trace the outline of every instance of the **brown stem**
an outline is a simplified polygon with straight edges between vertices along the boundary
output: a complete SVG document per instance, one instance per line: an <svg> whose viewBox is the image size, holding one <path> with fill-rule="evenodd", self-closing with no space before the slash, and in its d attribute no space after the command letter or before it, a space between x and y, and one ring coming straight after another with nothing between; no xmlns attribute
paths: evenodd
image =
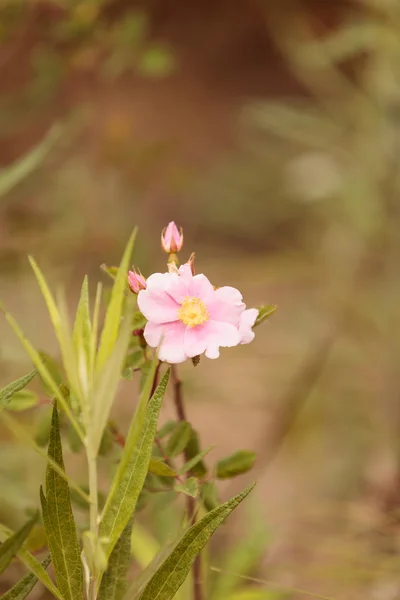
<svg viewBox="0 0 400 600"><path fill-rule="evenodd" d="M183 403L182 386L181 381L179 378L176 365L172 365L171 368L172 382L174 390L174 401L177 414L180 421L187 421L185 408ZM199 554L195 560L192 567L193 585L193 600L204 600L201 569L201 558ZM193 524L195 521L196 506L194 497L188 496L187 495L186 500L187 511L190 524ZM184 451L185 462L191 458L187 456L186 451ZM187 476L191 476L189 472Z"/></svg>
<svg viewBox="0 0 400 600"><path fill-rule="evenodd" d="M150 399L152 397L158 385L159 377L159 372L161 364L161 361L159 361L156 368L154 376L154 378L150 395Z"/></svg>

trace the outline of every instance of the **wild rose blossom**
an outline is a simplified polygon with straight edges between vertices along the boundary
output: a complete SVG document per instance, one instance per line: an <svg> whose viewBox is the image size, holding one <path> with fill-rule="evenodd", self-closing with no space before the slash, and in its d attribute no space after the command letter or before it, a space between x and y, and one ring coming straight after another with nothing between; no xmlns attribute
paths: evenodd
<svg viewBox="0 0 400 600"><path fill-rule="evenodd" d="M162 231L161 236L161 245L164 251L170 254L179 252L183 245L183 231L181 227L179 230L174 221L171 221L166 228Z"/></svg>
<svg viewBox="0 0 400 600"><path fill-rule="evenodd" d="M191 267L188 263L179 268L179 272L156 273L147 278L147 289L139 291L138 300L139 309L148 320L144 332L145 340L150 347L156 348L162 341L159 353L160 360L171 363L179 363L204 353L210 359L219 358L219 348L251 343L255 335L252 329L258 314L258 309L247 309L238 290L228 286L215 289L204 274L193 275Z"/></svg>

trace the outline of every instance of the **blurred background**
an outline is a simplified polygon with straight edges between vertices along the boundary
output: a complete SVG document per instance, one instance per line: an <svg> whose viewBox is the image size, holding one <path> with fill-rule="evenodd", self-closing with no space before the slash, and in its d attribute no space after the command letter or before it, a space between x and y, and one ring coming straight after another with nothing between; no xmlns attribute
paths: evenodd
<svg viewBox="0 0 400 600"><path fill-rule="evenodd" d="M400 596L400 378L400 236L399 172L400 142L400 4L398 0L235 0L169 0L0 0L0 297L39 349L58 353L43 303L26 259L32 253L54 286L61 281L74 304L84 274L88 272L94 291L102 263L117 264L134 224L139 228L134 260L145 276L166 268L159 244L160 230L172 219L185 228L184 258L195 250L197 272L205 272L215 285L233 285L241 290L249 306L276 303L279 311L259 329L251 346L225 350L218 361L203 360L195 370L189 363L182 368L190 418L198 429L204 446L213 445L212 461L242 447L256 451L258 456L253 473L219 487L223 500L256 478L259 482L252 499L213 540L210 562L226 574L210 573L213 600L304 599L308 592L338 599L397 600ZM0 520L15 527L38 502L38 483L43 477L43 460L0 429ZM25 354L4 319L0 321L0 385L30 369ZM135 401L135 383L124 382L114 420L128 423ZM154 540L163 541L173 520L161 523L154 512L138 520ZM18 416L34 432L38 417L36 409ZM292 591L239 578L235 574L271 581ZM66 453L70 468L79 470L79 459ZM168 401L161 419L170 419L174 411ZM3 578L5 590L18 565ZM31 598L46 598L38 585Z"/></svg>

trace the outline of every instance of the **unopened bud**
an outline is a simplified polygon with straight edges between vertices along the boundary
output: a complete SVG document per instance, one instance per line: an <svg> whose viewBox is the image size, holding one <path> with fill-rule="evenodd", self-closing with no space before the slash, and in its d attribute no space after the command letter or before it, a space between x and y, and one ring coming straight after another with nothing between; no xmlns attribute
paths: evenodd
<svg viewBox="0 0 400 600"><path fill-rule="evenodd" d="M128 276L128 282L130 287L133 292L137 294L142 290L146 289L147 286L145 277L139 272L139 273L134 269L133 271L129 271Z"/></svg>
<svg viewBox="0 0 400 600"><path fill-rule="evenodd" d="M161 236L161 245L164 251L169 254L174 254L180 251L183 245L183 231L181 227L179 230L175 223L176 222L171 221L167 227L163 229Z"/></svg>

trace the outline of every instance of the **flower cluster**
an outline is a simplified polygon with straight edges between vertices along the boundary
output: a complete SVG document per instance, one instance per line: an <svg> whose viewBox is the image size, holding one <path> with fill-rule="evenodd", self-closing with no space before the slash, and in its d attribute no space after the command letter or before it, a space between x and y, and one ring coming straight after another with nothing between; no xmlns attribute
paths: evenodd
<svg viewBox="0 0 400 600"><path fill-rule="evenodd" d="M174 262L167 273L153 273L147 280L139 281L137 274L130 272L129 279L131 289L138 294L138 307L148 321L144 330L144 337L148 345L153 348L159 347L159 359L172 364L180 363L203 354L210 359L219 358L219 348L251 343L255 335L252 329L259 311L253 308L247 309L240 292L233 287L225 286L216 289L204 274L193 274L193 266L190 261L178 268ZM168 241L161 245L169 253L175 253L177 248L176 242ZM164 238L170 229L172 233L171 241L177 233L183 239L174 223L170 223L164 232Z"/></svg>

